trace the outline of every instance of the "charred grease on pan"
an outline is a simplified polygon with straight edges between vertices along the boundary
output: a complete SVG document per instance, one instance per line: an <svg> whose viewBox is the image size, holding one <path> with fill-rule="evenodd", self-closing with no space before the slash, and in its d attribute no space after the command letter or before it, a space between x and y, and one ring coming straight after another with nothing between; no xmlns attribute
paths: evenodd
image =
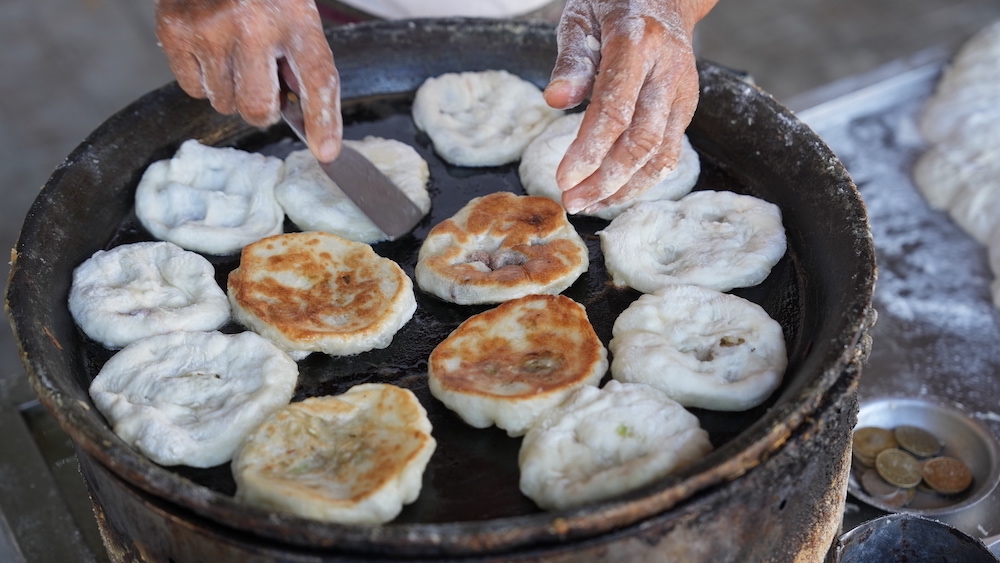
<svg viewBox="0 0 1000 563"><path fill-rule="evenodd" d="M394 523L429 523L485 520L536 513L539 509L519 491L517 458L520 441L495 428L477 429L470 427L430 395L426 380L427 358L434 347L465 319L492 306L463 306L446 303L416 289L417 310L410 322L399 331L388 348L339 358L316 353L299 362L300 376L293 402L311 396L336 395L360 383L392 383L413 391L429 414L438 447L425 473L422 493L416 502L407 506ZM411 278L421 242L431 227L453 215L472 198L497 191L523 192L515 163L497 167L466 168L449 165L435 155L429 139L414 127L409 111L411 94L344 101L345 139L361 139L369 135L399 140L412 146L430 165L432 209L411 234L372 246L377 254L396 261ZM586 307L588 316L602 342L607 346L615 318L641 294L634 290L613 288L609 283L597 233L608 221L586 217L571 217L571 221L584 239L590 252L590 269L563 293ZM789 351L788 373L794 373L810 346L803 340L801 264L791 248L761 285L732 292L757 303L782 325ZM720 412L692 409L716 448L727 443L763 416L782 393L783 385L763 404L746 412ZM236 489L227 464L208 469L168 468L187 479L223 494L232 495ZM297 148L288 144L291 133L281 124L267 131L253 134L238 144L241 149L271 153ZM751 193L749 188L707 159L703 159L701 176L696 188ZM132 215L124 221L109 246L151 239ZM112 353L89 341L87 368L88 383ZM238 256L208 257L223 288L229 272L238 265ZM231 321L223 330L231 333L243 329ZM286 233L299 229L286 220ZM488 476L490 487L482 486L484 475Z"/></svg>

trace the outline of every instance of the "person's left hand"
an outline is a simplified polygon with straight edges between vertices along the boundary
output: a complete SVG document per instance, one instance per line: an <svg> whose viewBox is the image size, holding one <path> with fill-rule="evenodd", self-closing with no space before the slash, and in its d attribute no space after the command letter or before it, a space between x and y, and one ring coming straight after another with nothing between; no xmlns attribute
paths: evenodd
<svg viewBox="0 0 1000 563"><path fill-rule="evenodd" d="M557 171L557 181L563 192L563 204L570 213L591 212L635 197L653 186L675 168L679 158L683 134L697 107L699 89L697 68L691 44L694 24L707 14L717 0L568 0L558 30L559 54L544 96L551 106L564 109L579 105L592 90L592 96L577 138L570 146Z"/></svg>

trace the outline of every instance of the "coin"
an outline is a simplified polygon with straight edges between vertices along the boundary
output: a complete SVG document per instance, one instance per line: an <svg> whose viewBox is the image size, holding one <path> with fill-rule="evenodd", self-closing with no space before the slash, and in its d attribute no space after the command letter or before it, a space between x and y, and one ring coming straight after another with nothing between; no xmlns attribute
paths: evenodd
<svg viewBox="0 0 1000 563"><path fill-rule="evenodd" d="M905 488L912 488L919 484L922 477L921 464L914 456L898 448L889 448L877 454L875 466L880 476L888 482L894 485Z"/></svg>
<svg viewBox="0 0 1000 563"><path fill-rule="evenodd" d="M873 497L882 498L892 497L901 489L897 486L889 483L882 478L875 469L867 469L861 476L861 484L865 491Z"/></svg>
<svg viewBox="0 0 1000 563"><path fill-rule="evenodd" d="M853 451L856 458L863 464L870 467L874 466L877 455L884 450L891 448L896 448L898 444L893 432L883 428L875 427L864 427L855 431L853 435Z"/></svg>
<svg viewBox="0 0 1000 563"><path fill-rule="evenodd" d="M930 457L936 455L941 449L941 444L937 438L931 433L919 427L907 425L894 428L894 436L899 444L899 447L919 457Z"/></svg>
<svg viewBox="0 0 1000 563"><path fill-rule="evenodd" d="M896 493L881 500L882 503L887 506L893 508L902 508L910 504L916 496L916 489L912 488L898 488Z"/></svg>
<svg viewBox="0 0 1000 563"><path fill-rule="evenodd" d="M925 482L936 491L945 494L955 494L966 490L972 483L972 473L966 464L957 458L945 456L940 456L926 461L923 465L922 477Z"/></svg>

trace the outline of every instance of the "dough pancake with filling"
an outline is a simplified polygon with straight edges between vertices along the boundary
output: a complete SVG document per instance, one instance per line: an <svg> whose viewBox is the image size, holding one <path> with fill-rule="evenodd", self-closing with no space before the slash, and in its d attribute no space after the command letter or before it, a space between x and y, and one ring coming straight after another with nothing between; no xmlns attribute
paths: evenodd
<svg viewBox="0 0 1000 563"><path fill-rule="evenodd" d="M119 246L107 251L99 250L74 270L68 302L69 309L75 321L88 336L110 348L119 348L144 337L181 330L202 331L217 330L230 319L230 308L225 293L215 280L215 269L209 261L200 255L168 242L140 242Z"/></svg>
<svg viewBox="0 0 1000 563"><path fill-rule="evenodd" d="M652 483L701 459L712 449L707 432L701 428L698 418L660 391L644 384L622 383L612 380L602 389L591 386L580 387L561 404L543 415L524 437L519 454L520 490L544 509L564 509L610 498Z"/></svg>
<svg viewBox="0 0 1000 563"><path fill-rule="evenodd" d="M614 358L611 368L612 376L619 381L648 384L659 389L684 406L724 411L743 411L758 405L768 398L780 384L787 364L786 350L782 327L757 304L736 296L697 286L677 285L666 287L654 294L644 294L616 318L609 347Z"/></svg>
<svg viewBox="0 0 1000 563"><path fill-rule="evenodd" d="M249 245L242 252L240 266L229 273L228 292L234 316L241 323L271 340L298 358L316 350L331 355L348 355L388 346L396 332L413 316L416 306L411 280L395 262L377 255L368 244L354 242L323 231L277 235Z"/></svg>
<svg viewBox="0 0 1000 563"><path fill-rule="evenodd" d="M434 349L429 358L428 381L432 394L469 424L479 429L495 424L512 436L521 436L542 413L561 402L568 394L581 385L597 385L608 368L607 352L590 323L583 306L562 295L531 295L506 302L495 308L472 317L465 321Z"/></svg>
<svg viewBox="0 0 1000 563"><path fill-rule="evenodd" d="M351 524L379 524L395 519L404 504L415 502L421 490L423 473L436 445L426 413L411 391L384 384L364 384L353 387L342 395L308 398L276 412L251 433L234 456L232 470L237 486L236 499L250 504L287 511L310 519Z"/></svg>
<svg viewBox="0 0 1000 563"><path fill-rule="evenodd" d="M115 433L153 461L166 466L212 467L228 461L245 436L274 410L283 406L291 399L298 378L298 367L292 359L265 339L251 332L228 335L217 332L181 332L146 337L128 345L109 359L91 383L89 393L98 409L108 420Z"/></svg>
<svg viewBox="0 0 1000 563"><path fill-rule="evenodd" d="M548 106L539 87L505 70L488 70L477 72L449 73L429 78L417 89L412 106L412 116L417 127L429 136L437 153L447 162L461 166L497 166L518 160L529 142L543 130L550 122L564 113Z"/></svg>
<svg viewBox="0 0 1000 563"><path fill-rule="evenodd" d="M452 217L435 226L428 234L420 250L415 271L416 280L420 288L447 301L462 304L496 303L532 294L557 294L569 287L589 267L589 253L586 244L569 222L561 205L547 198L534 196L520 196L507 192L498 192L473 199Z"/></svg>
<svg viewBox="0 0 1000 563"><path fill-rule="evenodd" d="M236 254L246 244L283 231L284 212L274 195L274 189L282 176L284 164L281 159L227 147L218 148L204 145L193 139L184 142L173 158L155 162L146 169L137 187L135 198L135 211L140 222L157 239L169 241L187 249L214 255Z"/></svg>
<svg viewBox="0 0 1000 563"><path fill-rule="evenodd" d="M320 167L318 162L309 150L293 151L285 160L285 171L283 179L276 187L276 196L290 219L302 230L330 232L352 240L371 244L389 239L334 182ZM353 148L370 161L407 195L425 215L430 210L431 202L427 187L429 176L428 165L412 147L396 140L369 136L360 141L344 140L345 145Z"/></svg>
<svg viewBox="0 0 1000 563"><path fill-rule="evenodd" d="M676 201L665 200L642 202L623 212L599 233L606 266L615 286L628 286L645 293L651 293L666 285L691 284L724 291L739 287L750 287L762 282L785 253L786 240L779 207L756 197L724 191L696 191Z"/></svg>

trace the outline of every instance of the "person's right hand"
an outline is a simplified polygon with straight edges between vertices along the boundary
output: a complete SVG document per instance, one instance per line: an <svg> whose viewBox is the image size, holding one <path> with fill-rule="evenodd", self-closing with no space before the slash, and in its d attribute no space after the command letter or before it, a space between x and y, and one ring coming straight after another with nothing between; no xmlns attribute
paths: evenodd
<svg viewBox="0 0 1000 563"><path fill-rule="evenodd" d="M280 117L279 62L287 65L291 75L287 79L302 101L306 132L310 148L319 161L330 162L339 154L342 132L339 78L314 0L156 0L156 27L158 39L181 88L193 97L209 99L216 110L227 115L237 113L250 124L261 128L276 123Z"/></svg>

